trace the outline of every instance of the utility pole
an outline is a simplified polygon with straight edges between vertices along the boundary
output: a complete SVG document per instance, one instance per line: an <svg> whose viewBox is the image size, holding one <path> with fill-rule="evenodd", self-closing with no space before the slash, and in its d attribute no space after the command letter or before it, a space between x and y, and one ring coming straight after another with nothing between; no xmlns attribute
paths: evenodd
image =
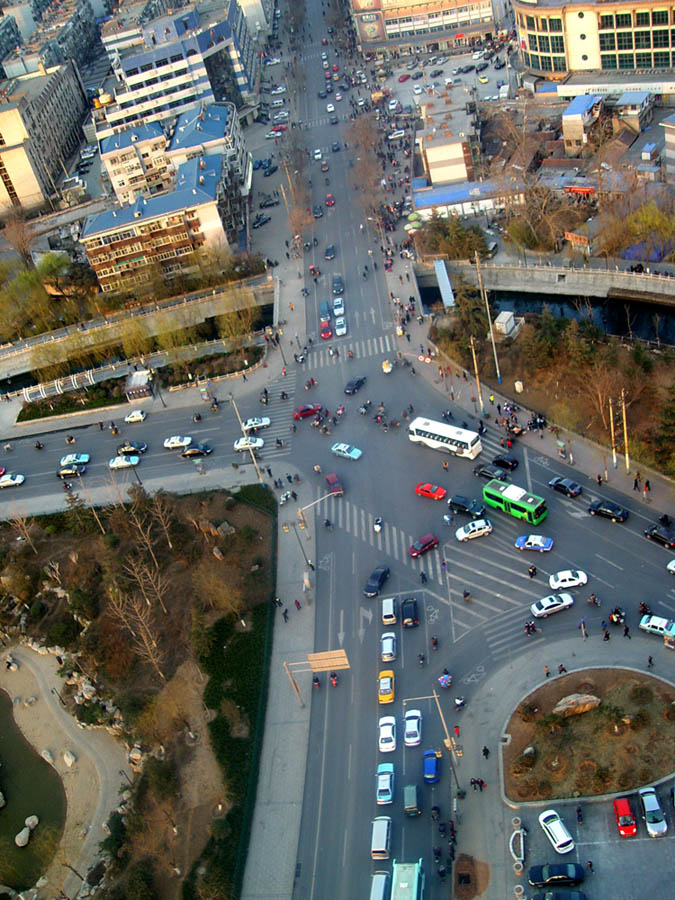
<svg viewBox="0 0 675 900"><path fill-rule="evenodd" d="M613 407L613 402L610 396L609 401L610 427L613 466L615 470L618 464L617 461L614 424Z"/></svg>
<svg viewBox="0 0 675 900"><path fill-rule="evenodd" d="M475 338L470 335L470 342L475 375L477 388L477 393L481 411L481 413L484 413L484 405L483 401L476 356L475 351Z"/></svg>
<svg viewBox="0 0 675 900"><path fill-rule="evenodd" d="M248 434L244 428L237 406L232 393L230 391L229 398L234 410L243 436L248 438ZM264 479L259 469L258 464L253 448L249 445L248 450L251 457L260 485L264 484Z"/></svg>
<svg viewBox="0 0 675 900"><path fill-rule="evenodd" d="M501 386L502 380L498 360L494 335L487 293L483 287L482 276L478 252L476 250L475 257L479 286L481 296L484 301L489 325L489 330L498 382Z"/></svg>
<svg viewBox="0 0 675 900"><path fill-rule="evenodd" d="M622 416L624 437L625 457L626 473L628 474L630 470L630 461L628 441L626 412L625 395L624 389L622 387L621 394Z"/></svg>

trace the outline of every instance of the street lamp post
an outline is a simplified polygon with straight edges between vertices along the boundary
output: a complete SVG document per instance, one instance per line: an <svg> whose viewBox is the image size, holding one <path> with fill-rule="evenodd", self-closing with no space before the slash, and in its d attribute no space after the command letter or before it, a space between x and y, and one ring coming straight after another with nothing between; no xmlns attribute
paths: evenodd
<svg viewBox="0 0 675 900"><path fill-rule="evenodd" d="M501 376L496 349L492 322L487 294L483 285L478 252L476 250L475 257L480 292L485 304L489 327L489 332L492 346L498 382L501 386L502 381Z"/></svg>
<svg viewBox="0 0 675 900"><path fill-rule="evenodd" d="M237 406L236 402L234 399L232 392L229 392L229 399L234 409L243 437L249 437L243 426ZM264 480L258 465L253 449L250 445L248 449L259 481L262 486L264 484Z"/></svg>
<svg viewBox="0 0 675 900"><path fill-rule="evenodd" d="M63 707L66 707L66 704L62 696L58 690L59 689L57 689L53 687L51 689L51 693L57 696Z"/></svg>

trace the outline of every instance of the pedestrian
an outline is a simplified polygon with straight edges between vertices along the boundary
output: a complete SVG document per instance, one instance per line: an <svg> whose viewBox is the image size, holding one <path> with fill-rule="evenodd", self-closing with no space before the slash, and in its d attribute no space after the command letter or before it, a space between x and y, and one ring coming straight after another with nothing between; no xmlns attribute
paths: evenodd
<svg viewBox="0 0 675 900"><path fill-rule="evenodd" d="M488 759L490 754L489 747L488 749L485 745L482 749L482 754L485 759Z"/></svg>
<svg viewBox="0 0 675 900"><path fill-rule="evenodd" d="M474 791L477 789L477 781L475 778L471 778L470 781L471 786L473 787Z"/></svg>
<svg viewBox="0 0 675 900"><path fill-rule="evenodd" d="M623 636L626 638L631 639L630 630L630 629L628 625L624 625Z"/></svg>
<svg viewBox="0 0 675 900"><path fill-rule="evenodd" d="M604 619L601 623L601 627L603 631L606 631L608 626L607 627L607 623Z"/></svg>
<svg viewBox="0 0 675 900"><path fill-rule="evenodd" d="M301 605L298 599L297 598L294 600L295 606L298 611L301 610Z"/></svg>
<svg viewBox="0 0 675 900"><path fill-rule="evenodd" d="M482 792L486 784L482 778L478 778L477 781L480 792Z"/></svg>
<svg viewBox="0 0 675 900"><path fill-rule="evenodd" d="M603 635L603 642L607 642L610 640L610 636L609 631L606 630Z"/></svg>
<svg viewBox="0 0 675 900"><path fill-rule="evenodd" d="M641 488L639 488L639 483L637 478L638 477L634 478L633 490L636 491L637 491Z"/></svg>
<svg viewBox="0 0 675 900"><path fill-rule="evenodd" d="M498 415L501 416L501 404L497 403L497 407Z"/></svg>
<svg viewBox="0 0 675 900"><path fill-rule="evenodd" d="M592 875L594 872L593 862L590 860L588 860L586 864L586 868Z"/></svg>
<svg viewBox="0 0 675 900"><path fill-rule="evenodd" d="M420 571L420 580L422 584L426 584L427 582L427 577L424 571Z"/></svg>
<svg viewBox="0 0 675 900"><path fill-rule="evenodd" d="M282 376L286 377L287 372L285 367L283 367L281 371L282 371Z"/></svg>
<svg viewBox="0 0 675 900"><path fill-rule="evenodd" d="M271 479L272 475L272 472L271 467L268 466L266 469L269 478L270 477Z"/></svg>
<svg viewBox="0 0 675 900"><path fill-rule="evenodd" d="M559 664L558 669L558 674L560 675L564 673L567 673L567 670L563 664Z"/></svg>
<svg viewBox="0 0 675 900"><path fill-rule="evenodd" d="M550 671L548 666L546 665L544 665L545 678L546 677L550 677Z"/></svg>
<svg viewBox="0 0 675 900"><path fill-rule="evenodd" d="M491 394L489 397L489 403L492 405L494 405L495 399L494 401L494 396Z"/></svg>
<svg viewBox="0 0 675 900"><path fill-rule="evenodd" d="M653 656L652 658L651 654L648 658L648 662L647 667L648 669L652 669L654 666Z"/></svg>
<svg viewBox="0 0 675 900"><path fill-rule="evenodd" d="M311 571L315 571L315 567L312 561L308 561L307 564Z"/></svg>
<svg viewBox="0 0 675 900"><path fill-rule="evenodd" d="M646 479L644 483L643 490L643 494L645 501L647 497L647 495L651 489L649 479Z"/></svg>
<svg viewBox="0 0 675 900"><path fill-rule="evenodd" d="M599 487L601 487L603 482L602 476L599 473L596 477L596 480Z"/></svg>
<svg viewBox="0 0 675 900"><path fill-rule="evenodd" d="M282 614L284 622L287 623L288 621L288 609L286 608L284 608Z"/></svg>
<svg viewBox="0 0 675 900"><path fill-rule="evenodd" d="M295 491L291 491L291 495L294 501L297 501L297 494Z"/></svg>
<svg viewBox="0 0 675 900"><path fill-rule="evenodd" d="M243 382L247 382L247 378L245 373L242 372L242 376Z"/></svg>
<svg viewBox="0 0 675 900"><path fill-rule="evenodd" d="M289 307L290 311L294 311L294 306L292 302L289 302Z"/></svg>
<svg viewBox="0 0 675 900"><path fill-rule="evenodd" d="M639 486L641 483L641 474L639 470L637 470L635 474L635 478Z"/></svg>
<svg viewBox="0 0 675 900"><path fill-rule="evenodd" d="M528 568L528 573L530 578L534 578L537 574L537 570L536 566L532 565Z"/></svg>
<svg viewBox="0 0 675 900"><path fill-rule="evenodd" d="M460 735L460 729L459 725L455 724L454 729L455 737L459 737Z"/></svg>
<svg viewBox="0 0 675 900"><path fill-rule="evenodd" d="M288 483L292 483L293 481L293 479L291 475L287 473L286 476Z"/></svg>
<svg viewBox="0 0 675 900"><path fill-rule="evenodd" d="M441 567L444 572L447 572L448 566L448 564L446 560L443 560L441 564Z"/></svg>

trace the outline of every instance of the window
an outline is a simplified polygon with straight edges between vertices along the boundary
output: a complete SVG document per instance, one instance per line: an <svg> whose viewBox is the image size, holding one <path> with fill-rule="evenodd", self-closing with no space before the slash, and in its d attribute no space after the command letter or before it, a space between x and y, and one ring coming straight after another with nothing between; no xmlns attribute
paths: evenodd
<svg viewBox="0 0 675 900"><path fill-rule="evenodd" d="M550 38L551 45L551 49L553 53L565 53L564 40L563 36L552 35Z"/></svg>
<svg viewBox="0 0 675 900"><path fill-rule="evenodd" d="M602 54L601 59L601 66L603 70L617 70L617 60L616 55L612 54Z"/></svg>
<svg viewBox="0 0 675 900"><path fill-rule="evenodd" d="M671 29L671 33L670 31L671 37L671 46L675 47L675 29Z"/></svg>
<svg viewBox="0 0 675 900"><path fill-rule="evenodd" d="M671 65L669 59L670 55L669 52L660 51L654 53L654 67L659 68L667 68Z"/></svg>
<svg viewBox="0 0 675 900"><path fill-rule="evenodd" d="M632 27L632 17L630 13L625 14L616 14L616 28L628 28Z"/></svg>
<svg viewBox="0 0 675 900"><path fill-rule="evenodd" d="M166 58L156 59L155 65L156 67L160 67L164 66L168 64L168 59Z"/></svg>
<svg viewBox="0 0 675 900"><path fill-rule="evenodd" d="M528 53L524 51L522 53L523 62L526 67L531 67L531 62L529 53Z"/></svg>
<svg viewBox="0 0 675 900"><path fill-rule="evenodd" d="M668 10L657 10L652 12L651 16L652 20L652 25L668 25Z"/></svg>
<svg viewBox="0 0 675 900"><path fill-rule="evenodd" d="M600 29L614 29L614 15L601 15L600 20Z"/></svg>
<svg viewBox="0 0 675 900"><path fill-rule="evenodd" d="M171 63L178 63L183 61L183 56L180 54L172 56L170 58Z"/></svg>
<svg viewBox="0 0 675 900"><path fill-rule="evenodd" d="M635 49L646 48L651 48L651 35L649 31L635 31Z"/></svg>
<svg viewBox="0 0 675 900"><path fill-rule="evenodd" d="M644 26L648 26L650 23L650 16L649 12L636 12L636 27Z"/></svg>
<svg viewBox="0 0 675 900"><path fill-rule="evenodd" d="M130 77L137 75L139 72L138 68L130 68L125 73L127 78Z"/></svg>
<svg viewBox="0 0 675 900"><path fill-rule="evenodd" d="M619 69L621 70L634 69L634 58L632 53L619 53Z"/></svg>
<svg viewBox="0 0 675 900"><path fill-rule="evenodd" d="M525 28L525 21L523 16L522 13L518 13L518 20L520 28Z"/></svg>
<svg viewBox="0 0 675 900"><path fill-rule="evenodd" d="M566 62L565 57L553 56L553 70L556 72L562 72L566 71Z"/></svg>
<svg viewBox="0 0 675 900"><path fill-rule="evenodd" d="M541 69L545 71L552 71L552 62L550 56L541 56L540 60L541 64Z"/></svg>
<svg viewBox="0 0 675 900"><path fill-rule="evenodd" d="M529 49L535 51L538 49L537 42L537 36L533 34L529 34L528 37L529 45Z"/></svg>
<svg viewBox="0 0 675 900"><path fill-rule="evenodd" d="M540 68L539 63L539 56L536 54L531 54L530 57L531 63L531 68L535 69L539 69Z"/></svg>
<svg viewBox="0 0 675 900"><path fill-rule="evenodd" d="M548 36L541 35L539 38L539 51L543 53L550 53L550 44Z"/></svg>
<svg viewBox="0 0 675 900"><path fill-rule="evenodd" d="M540 31L548 31L548 23L546 19L542 18L538 20L538 26Z"/></svg>
<svg viewBox="0 0 675 900"><path fill-rule="evenodd" d="M599 34L599 41L600 51L608 51L616 49L615 34ZM632 36L629 32L628 37L632 39ZM622 36L620 33L619 40Z"/></svg>
<svg viewBox="0 0 675 900"><path fill-rule="evenodd" d="M559 18L549 18L549 30L552 32L562 32L563 28L562 27L562 20Z"/></svg>
<svg viewBox="0 0 675 900"><path fill-rule="evenodd" d="M659 30L655 30L652 32L653 46L654 48L661 47L669 47L669 35L667 29L661 29Z"/></svg>
<svg viewBox="0 0 675 900"><path fill-rule="evenodd" d="M527 16L526 19L526 26L529 31L534 31L536 27L535 23L535 19L531 16Z"/></svg>
<svg viewBox="0 0 675 900"><path fill-rule="evenodd" d="M141 72L147 72L152 70L153 68L153 64L151 63L146 63L141 66L140 69Z"/></svg>
<svg viewBox="0 0 675 900"><path fill-rule="evenodd" d="M619 50L628 50L633 49L633 37L631 32L619 32L617 35L617 46ZM612 47L608 47L605 49L615 49L613 45ZM601 37L609 37L609 35L604 35ZM602 50L602 43L601 48Z"/></svg>

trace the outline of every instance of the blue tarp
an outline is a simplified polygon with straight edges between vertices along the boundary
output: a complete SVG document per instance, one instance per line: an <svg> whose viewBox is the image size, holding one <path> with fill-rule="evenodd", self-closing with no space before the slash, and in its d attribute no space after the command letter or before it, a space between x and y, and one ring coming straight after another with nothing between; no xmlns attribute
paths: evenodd
<svg viewBox="0 0 675 900"><path fill-rule="evenodd" d="M455 303L454 295L448 275L446 265L444 260L434 260L434 267L439 288L445 309L454 307Z"/></svg>
<svg viewBox="0 0 675 900"><path fill-rule="evenodd" d="M654 245L650 245L646 242L641 242L630 247L621 254L622 258L632 261L653 262L660 262L673 251L673 245L662 244L656 239Z"/></svg>

